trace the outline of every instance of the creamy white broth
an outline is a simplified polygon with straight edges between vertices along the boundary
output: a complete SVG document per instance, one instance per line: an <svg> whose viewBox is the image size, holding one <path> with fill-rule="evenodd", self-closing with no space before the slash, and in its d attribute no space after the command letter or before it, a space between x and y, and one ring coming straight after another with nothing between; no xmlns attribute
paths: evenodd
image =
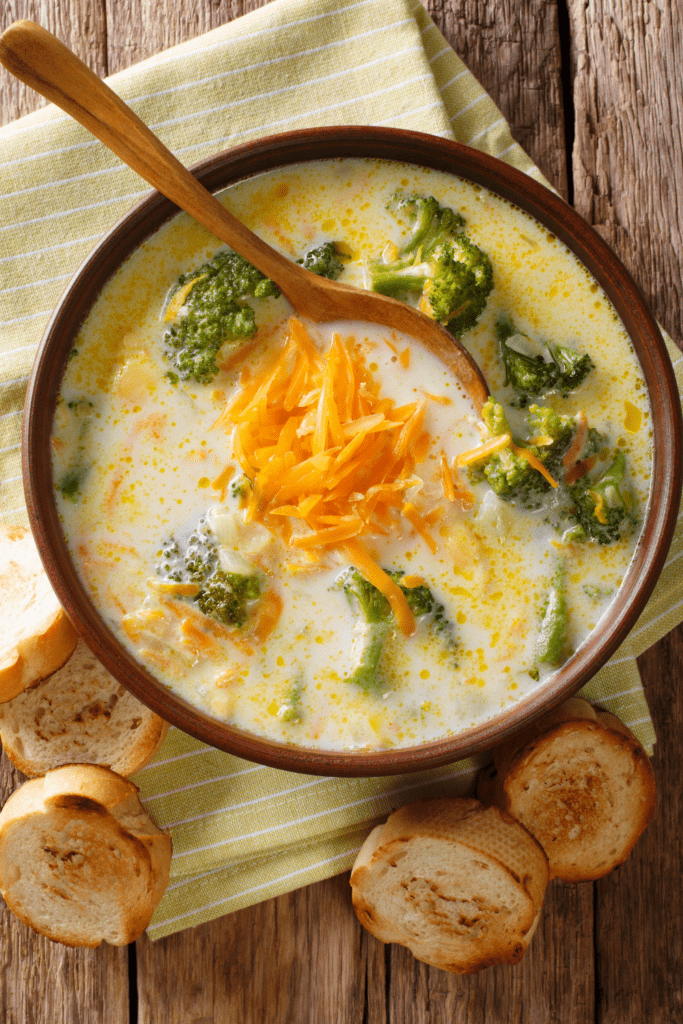
<svg viewBox="0 0 683 1024"><path fill-rule="evenodd" d="M541 607L560 555L566 564L569 651L579 646L608 607L632 558L636 531L610 546L563 544L543 509L529 513L497 498L485 482L470 484L477 501L467 512L445 502L430 466L442 450L450 458L481 443L475 417L447 368L414 341L399 338L366 325L338 324L309 330L324 351L334 330L355 340L383 389L399 406L426 392L451 398L451 406L428 400L425 422L433 447L415 473L425 476L425 491L415 499L443 507L432 533L440 544L435 556L412 528L362 539L381 565L425 579L455 627L458 653L443 650L424 629L408 640L395 630L381 663L384 682L377 694L367 694L346 682L359 640L356 614L334 583L347 561L333 550L319 569L291 572L292 555L275 540L255 554L270 587L280 596L283 611L273 632L246 660L222 640L220 658L177 659L169 669L155 660L144 637L134 642L121 624L124 617L156 602L147 580L155 575L161 541L171 535L186 536L205 512L220 506L221 495L210 486L232 459L228 434L212 427L240 379L240 362L209 385L168 382L162 343L166 297L181 273L191 272L221 247L201 228L181 214L136 252L108 284L84 326L65 374L54 430L55 479L59 481L79 459L90 466L75 503L58 496L66 537L92 598L124 644L182 696L219 717L258 734L325 749L409 745L439 737L484 720L538 684L531 676ZM480 321L463 339L481 364L494 394L507 403L513 393L505 388L493 329L497 314L506 309L524 333L545 336L589 352L596 367L575 394L542 402L570 415L584 409L590 422L628 453L631 484L641 516L647 503L651 436L646 390L626 333L606 297L569 252L538 223L487 192L441 173L370 161L347 160L272 172L228 189L224 197L232 210L288 256L297 257L322 240L343 237L353 258L340 279L363 284L363 257L376 257L385 239L400 241L401 229L384 207L396 188L430 194L463 214L468 235L491 256L496 283ZM290 310L284 299L251 300L261 329L247 359L257 362L260 351L282 343ZM410 368L404 369L395 353L410 348ZM294 681L301 685L295 715L290 713ZM509 414L515 432L520 414Z"/></svg>

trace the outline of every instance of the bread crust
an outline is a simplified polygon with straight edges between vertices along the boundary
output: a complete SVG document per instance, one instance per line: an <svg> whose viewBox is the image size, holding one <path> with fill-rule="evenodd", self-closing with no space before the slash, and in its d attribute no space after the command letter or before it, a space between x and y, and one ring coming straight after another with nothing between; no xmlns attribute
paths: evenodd
<svg viewBox="0 0 683 1024"><path fill-rule="evenodd" d="M119 946L135 940L147 925L168 883L172 849L170 835L159 830L140 803L137 786L105 767L93 765L68 765L49 772L45 777L29 781L12 794L0 813L0 889L10 909L27 925L52 940L70 946L98 946L103 940Z"/></svg>
<svg viewBox="0 0 683 1024"><path fill-rule="evenodd" d="M2 627L0 634L0 703L9 701L28 687L59 669L73 652L79 636L61 607L45 573L30 531L24 527L0 524L0 620Z"/></svg>
<svg viewBox="0 0 683 1024"><path fill-rule="evenodd" d="M125 776L133 774L150 761L162 744L169 728L168 723L142 704L109 674L80 639L73 654L61 669L0 707L0 739L11 762L28 777L36 777L62 764L76 762L102 764Z"/></svg>
<svg viewBox="0 0 683 1024"><path fill-rule="evenodd" d="M478 782L478 793L522 821L547 851L552 876L570 882L595 880L604 876L625 860L654 815L656 800L654 773L642 745L615 715L594 710L585 700L575 698L532 726L532 730L494 751L495 772L485 771Z"/></svg>
<svg viewBox="0 0 683 1024"><path fill-rule="evenodd" d="M477 800L455 798L420 802L403 808L391 815L385 825L374 828L358 854L351 877L354 910L362 924L381 941L405 944L418 959L453 973L473 973L499 963L515 964L520 960L536 927L548 878L547 860L541 848L525 828L497 808L486 808Z"/></svg>

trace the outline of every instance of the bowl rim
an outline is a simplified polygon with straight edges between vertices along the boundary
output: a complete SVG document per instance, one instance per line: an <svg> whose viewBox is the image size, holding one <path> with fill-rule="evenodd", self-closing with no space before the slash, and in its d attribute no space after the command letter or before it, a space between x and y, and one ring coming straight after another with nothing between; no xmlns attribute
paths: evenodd
<svg viewBox="0 0 683 1024"><path fill-rule="evenodd" d="M622 585L608 612L569 660L548 680L496 716L460 732L414 746L376 750L326 750L278 742L232 727L180 698L131 656L100 617L79 576L60 526L51 471L50 440L54 408L66 363L81 325L106 281L142 242L179 210L156 190L149 193L115 224L81 265L63 293L45 331L30 376L25 404L22 441L22 466L29 519L39 552L52 585L75 627L107 669L149 707L177 727L212 746L248 760L291 771L338 776L392 775L438 767L494 746L575 692L591 678L616 650L644 608L664 564L676 522L683 472L683 426L679 393L663 337L638 285L602 238L560 196L521 171L481 151L437 136L398 129L358 125L303 129L247 142L206 159L190 168L211 192L268 170L314 160L354 157L395 161L441 170L481 185L532 215L570 248L606 292L625 325L647 383L654 435L651 490L641 536Z"/></svg>

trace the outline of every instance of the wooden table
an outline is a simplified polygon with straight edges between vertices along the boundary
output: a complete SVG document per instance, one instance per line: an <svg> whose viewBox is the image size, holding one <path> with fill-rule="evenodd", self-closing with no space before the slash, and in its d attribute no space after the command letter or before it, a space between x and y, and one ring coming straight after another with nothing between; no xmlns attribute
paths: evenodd
<svg viewBox="0 0 683 1024"><path fill-rule="evenodd" d="M683 631L679 629L641 657L640 665L659 738L654 763L659 789L659 813L627 863L598 884L550 885L540 930L521 966L493 968L475 977L458 977L424 966L401 947L384 947L360 928L351 909L347 874L281 897L152 944L144 937L132 947L74 951L39 938L2 908L0 1020L8 1024L346 1024L513 1024L673 1024L683 1020L682 830L683 826ZM615 248L644 289L660 321L676 338L683 338L683 75L683 0L427 0L426 4L445 36L502 108L517 138L554 184ZM265 0L57 0L11 0L0 8L2 28L17 18L34 18L57 34L103 76L159 51L263 5ZM35 109L40 100L2 72L0 100L4 122ZM21 781L3 757L1 801Z"/></svg>

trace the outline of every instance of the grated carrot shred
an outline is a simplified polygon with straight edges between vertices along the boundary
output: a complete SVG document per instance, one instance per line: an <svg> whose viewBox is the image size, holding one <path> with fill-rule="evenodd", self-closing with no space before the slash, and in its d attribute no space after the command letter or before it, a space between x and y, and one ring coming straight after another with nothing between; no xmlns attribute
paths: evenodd
<svg viewBox="0 0 683 1024"><path fill-rule="evenodd" d="M407 347L399 353L398 360L399 364L405 369L408 369L410 364L410 349L411 348Z"/></svg>
<svg viewBox="0 0 683 1024"><path fill-rule="evenodd" d="M553 488L557 488L559 485L548 471L541 461L531 452L524 448L511 444L510 446L513 452L518 456L523 458L536 470L542 475Z"/></svg>
<svg viewBox="0 0 683 1024"><path fill-rule="evenodd" d="M424 389L422 389L423 394L430 400L436 403L444 405L451 405L452 401L450 397L443 395L436 395L431 393Z"/></svg>
<svg viewBox="0 0 683 1024"><path fill-rule="evenodd" d="M510 446L512 442L512 437L508 434L503 434L490 440L478 447L462 453L456 457L455 463L456 467L466 466L486 458L490 455L502 450Z"/></svg>
<svg viewBox="0 0 683 1024"><path fill-rule="evenodd" d="M211 482L211 488L220 492L220 499L223 503L227 492L227 487L235 472L234 466L230 464Z"/></svg>
<svg viewBox="0 0 683 1024"><path fill-rule="evenodd" d="M406 502L402 508L402 515L409 521L416 531L425 541L434 554L437 550L437 545L435 541L428 531L426 523L412 503Z"/></svg>
<svg viewBox="0 0 683 1024"><path fill-rule="evenodd" d="M187 282L178 289L172 297L166 310L164 317L164 322L169 322L176 319L188 296L198 281L205 279L206 275L200 275Z"/></svg>
<svg viewBox="0 0 683 1024"><path fill-rule="evenodd" d="M455 489L449 465L445 454L442 452L440 456L440 463L441 479L444 496L451 502L455 502Z"/></svg>
<svg viewBox="0 0 683 1024"><path fill-rule="evenodd" d="M358 540L351 540L343 544L343 550L350 563L359 571L364 578L379 590L388 600L403 634L408 638L414 634L416 627L415 618L402 591L396 582L384 572Z"/></svg>

